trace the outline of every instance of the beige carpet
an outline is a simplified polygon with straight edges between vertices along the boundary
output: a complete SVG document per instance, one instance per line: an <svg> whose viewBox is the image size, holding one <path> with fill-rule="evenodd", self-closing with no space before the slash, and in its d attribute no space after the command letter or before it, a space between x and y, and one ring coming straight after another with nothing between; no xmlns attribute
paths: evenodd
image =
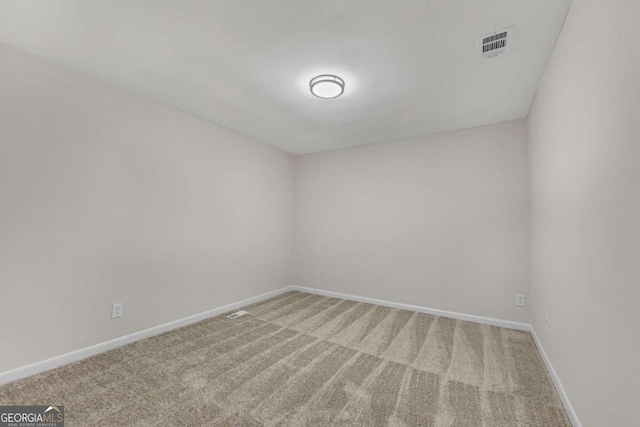
<svg viewBox="0 0 640 427"><path fill-rule="evenodd" d="M232 320L221 316L125 346L97 356L0 387L0 404L65 404L66 426L210 426L308 425L403 426L570 426L558 396L529 333L299 292L290 292L245 308L251 314Z"/></svg>

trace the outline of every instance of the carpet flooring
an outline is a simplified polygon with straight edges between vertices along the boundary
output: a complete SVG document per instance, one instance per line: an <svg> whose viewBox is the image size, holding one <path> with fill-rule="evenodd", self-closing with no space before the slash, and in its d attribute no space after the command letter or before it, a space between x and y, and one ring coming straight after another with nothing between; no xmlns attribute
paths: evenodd
<svg viewBox="0 0 640 427"><path fill-rule="evenodd" d="M0 387L0 405L17 404L32 405L64 404L67 426L327 426L518 426L571 427L558 396L530 333L295 291L245 307L249 314L236 319L218 316Z"/></svg>

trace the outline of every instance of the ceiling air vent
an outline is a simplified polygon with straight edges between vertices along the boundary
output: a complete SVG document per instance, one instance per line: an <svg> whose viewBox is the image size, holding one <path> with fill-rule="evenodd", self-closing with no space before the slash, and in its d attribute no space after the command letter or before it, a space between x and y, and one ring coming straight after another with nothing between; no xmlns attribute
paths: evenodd
<svg viewBox="0 0 640 427"><path fill-rule="evenodd" d="M477 38L478 46L478 56L480 60L482 60L491 58L508 53L511 47L513 36L513 27L509 27L509 28L482 36Z"/></svg>

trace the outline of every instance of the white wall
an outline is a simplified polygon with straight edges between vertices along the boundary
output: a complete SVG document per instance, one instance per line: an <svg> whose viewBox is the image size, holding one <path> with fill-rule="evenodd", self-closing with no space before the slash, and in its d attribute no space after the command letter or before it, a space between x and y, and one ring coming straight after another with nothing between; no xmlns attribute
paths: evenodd
<svg viewBox="0 0 640 427"><path fill-rule="evenodd" d="M528 321L526 308L515 307L515 294L528 292L528 200L527 157L524 120L412 140L296 157L295 237L296 268L295 285L305 286L445 310L515 321Z"/></svg>
<svg viewBox="0 0 640 427"><path fill-rule="evenodd" d="M263 144L0 43L0 349L0 372L289 285L292 267L293 157ZM110 309L113 302L125 303L124 318L110 321Z"/></svg>
<svg viewBox="0 0 640 427"><path fill-rule="evenodd" d="M637 28L640 15L640 3L636 0L574 0L563 31L540 86L528 123L530 146L532 211L531 256L532 275L530 304L532 322L583 426L640 426L640 406L638 402L640 385L640 207L640 34ZM549 316L549 328L545 329L544 316Z"/></svg>

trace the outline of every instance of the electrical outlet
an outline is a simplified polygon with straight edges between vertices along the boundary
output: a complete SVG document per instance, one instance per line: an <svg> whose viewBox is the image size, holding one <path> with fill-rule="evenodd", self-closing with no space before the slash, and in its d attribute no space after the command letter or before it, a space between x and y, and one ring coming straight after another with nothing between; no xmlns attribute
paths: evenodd
<svg viewBox="0 0 640 427"><path fill-rule="evenodd" d="M525 307L526 306L526 302L525 295L521 294L517 294L516 297L516 305L521 307Z"/></svg>
<svg viewBox="0 0 640 427"><path fill-rule="evenodd" d="M113 319L122 317L123 313L123 303L116 303L112 305L112 309L111 318Z"/></svg>
<svg viewBox="0 0 640 427"><path fill-rule="evenodd" d="M544 318L544 326L547 331L549 328L549 318L550 317L546 316Z"/></svg>

